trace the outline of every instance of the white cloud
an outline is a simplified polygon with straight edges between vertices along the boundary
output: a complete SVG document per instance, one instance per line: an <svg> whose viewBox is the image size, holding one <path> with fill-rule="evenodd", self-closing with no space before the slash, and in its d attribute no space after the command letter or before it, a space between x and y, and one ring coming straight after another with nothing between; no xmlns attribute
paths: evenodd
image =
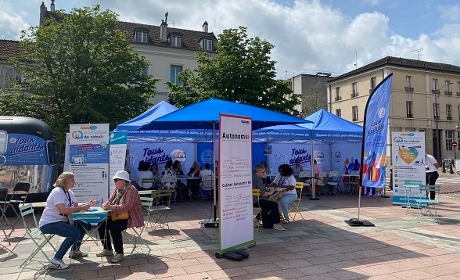
<svg viewBox="0 0 460 280"><path fill-rule="evenodd" d="M56 9L69 10L75 6L79 6L100 4L103 9L111 9L120 15L119 20L159 25L164 17L165 12L169 12L168 22L170 26L186 29L201 30L202 23L206 20L209 24L209 30L218 35L225 29L246 26L250 37L256 36L267 40L275 46L271 57L278 62L277 67L279 78L284 78L300 72L314 73L319 72L331 72L338 75L354 69L356 50L359 67L389 55L416 59L418 53L414 51L422 48L420 59L460 65L460 49L456 46L460 44L459 6L440 7L438 13L439 31L428 34L422 34L414 38L405 38L395 30L390 30L390 22L398 20L380 12L364 13L352 17L329 5L329 1L309 0L294 0L287 5L277 3L273 0L254 0L244 1L210 0L166 1L162 0L138 1L114 0L110 1L88 0L75 0L70 2L56 1ZM27 17L28 24L34 25L38 23L40 0L30 0L35 3L31 6L16 4L17 14L13 8L0 13L0 38L18 39L20 30L28 27L25 21ZM367 4L381 5L384 0L365 0ZM450 24L443 26L443 20L448 20ZM44 1L48 8L50 1ZM438 11L434 8L428 11Z"/></svg>

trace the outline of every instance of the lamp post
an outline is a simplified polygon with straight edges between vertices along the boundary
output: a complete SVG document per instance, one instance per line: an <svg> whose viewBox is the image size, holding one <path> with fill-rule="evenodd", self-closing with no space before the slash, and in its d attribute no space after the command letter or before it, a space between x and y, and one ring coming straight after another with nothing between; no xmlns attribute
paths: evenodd
<svg viewBox="0 0 460 280"><path fill-rule="evenodd" d="M456 170L456 152L458 144L459 143L455 142L453 144L454 152L454 166ZM460 124L457 124L455 127L455 134L457 134L457 137L456 137L458 140L458 131L460 128ZM454 135L454 139L455 141L455 137ZM455 146L454 144L455 143Z"/></svg>
<svg viewBox="0 0 460 280"><path fill-rule="evenodd" d="M439 105L437 101L437 96L440 92L440 90L449 85L454 84L452 83L445 83L441 88L437 89L436 88L436 83L434 89L432 92L435 96L435 104L436 112L435 121L436 141L437 157L437 161L440 162L442 161L441 155L440 138L438 125L439 115Z"/></svg>

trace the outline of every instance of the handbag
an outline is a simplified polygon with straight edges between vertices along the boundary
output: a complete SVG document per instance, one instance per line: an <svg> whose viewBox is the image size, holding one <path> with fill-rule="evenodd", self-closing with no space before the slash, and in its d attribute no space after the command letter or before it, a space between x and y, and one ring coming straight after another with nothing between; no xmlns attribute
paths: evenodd
<svg viewBox="0 0 460 280"><path fill-rule="evenodd" d="M119 215L115 214L115 212L111 211L110 213L110 217L112 221L115 221L124 219L128 219L129 217L129 213L128 211L117 214Z"/></svg>

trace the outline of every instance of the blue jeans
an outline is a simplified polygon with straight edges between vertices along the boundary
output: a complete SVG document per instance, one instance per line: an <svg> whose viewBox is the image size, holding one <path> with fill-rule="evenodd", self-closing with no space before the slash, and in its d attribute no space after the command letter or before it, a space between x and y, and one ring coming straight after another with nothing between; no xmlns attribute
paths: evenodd
<svg viewBox="0 0 460 280"><path fill-rule="evenodd" d="M41 232L45 234L54 234L62 237L66 237L56 253L54 257L55 259L62 260L65 254L72 245L74 250L79 249L82 240L86 232L85 228L89 230L90 226L86 221L77 220L75 222L75 226L73 226L68 223L64 222L60 222L52 223L44 225L40 228Z"/></svg>
<svg viewBox="0 0 460 280"><path fill-rule="evenodd" d="M297 199L297 194L283 194L283 196L278 200L278 204L279 204L284 216L285 220L289 221L288 208L288 204L291 203Z"/></svg>

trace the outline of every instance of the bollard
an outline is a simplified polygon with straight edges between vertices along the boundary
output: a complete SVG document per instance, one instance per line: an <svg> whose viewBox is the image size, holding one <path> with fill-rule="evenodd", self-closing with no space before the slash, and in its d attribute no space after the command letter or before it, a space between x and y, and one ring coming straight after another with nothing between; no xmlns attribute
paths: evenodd
<svg viewBox="0 0 460 280"><path fill-rule="evenodd" d="M445 161L443 159L442 164L442 173L446 173Z"/></svg>

